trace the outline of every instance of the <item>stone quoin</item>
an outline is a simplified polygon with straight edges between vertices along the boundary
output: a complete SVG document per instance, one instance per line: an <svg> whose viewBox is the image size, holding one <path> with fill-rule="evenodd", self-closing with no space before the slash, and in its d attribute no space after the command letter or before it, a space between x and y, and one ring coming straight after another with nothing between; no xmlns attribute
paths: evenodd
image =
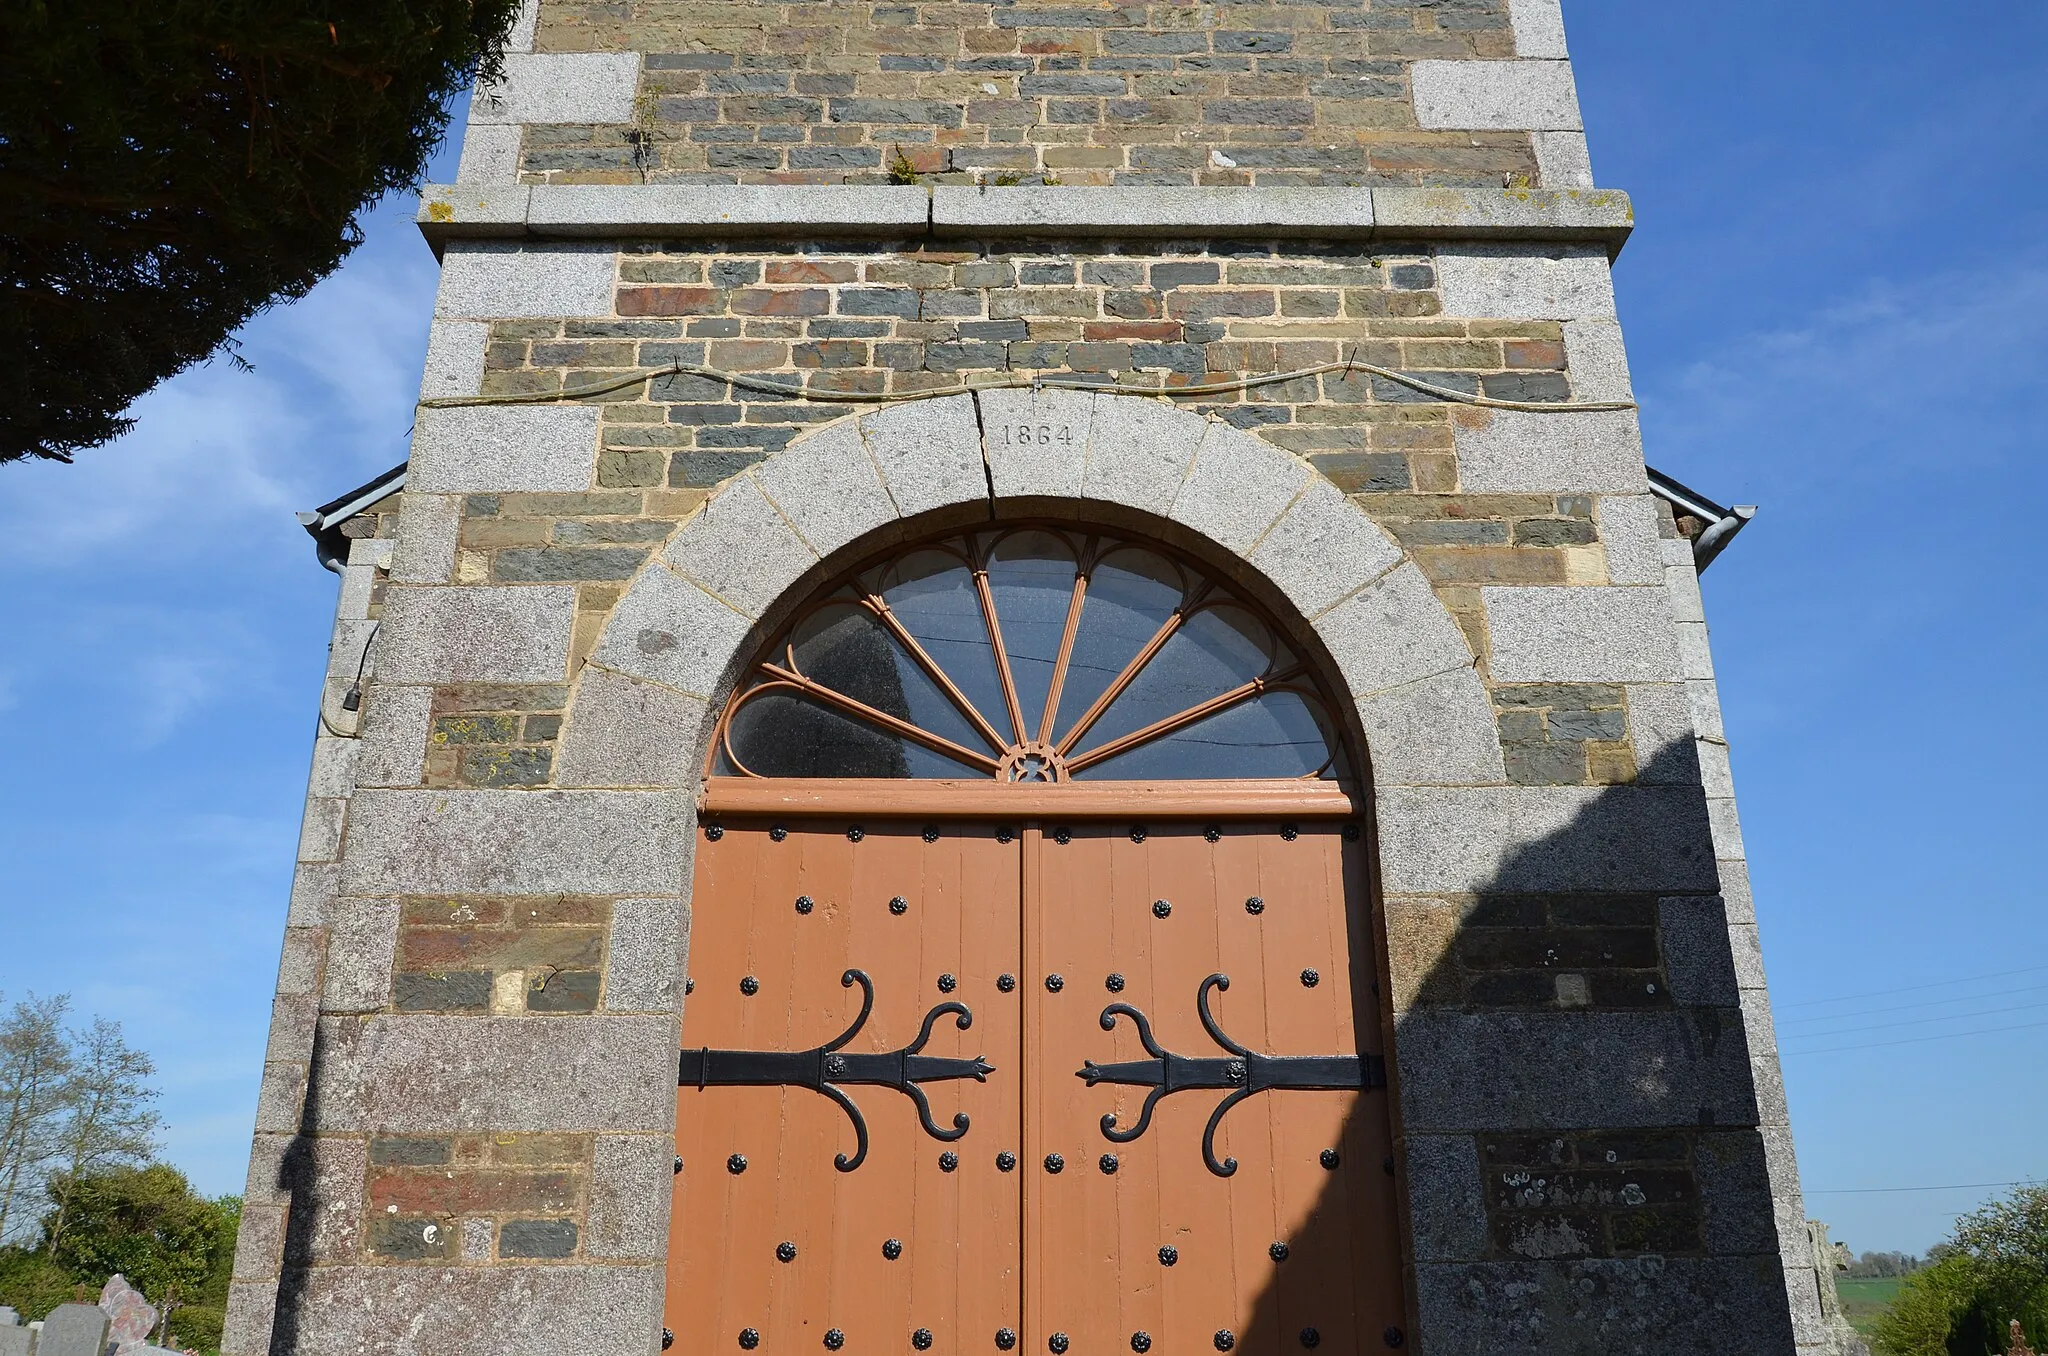
<svg viewBox="0 0 2048 1356"><path fill-rule="evenodd" d="M443 270L407 464L301 518L342 585L261 1095L224 1352L649 1356L661 1350L1191 1351L1821 1353L1833 1342L1805 1224L1698 578L1748 519L1646 468L1610 272L1635 222L1625 194L1595 187L1557 0L1159 5L751 0L714 4L528 2L500 86L475 95L457 182L424 192L419 223Z"/></svg>

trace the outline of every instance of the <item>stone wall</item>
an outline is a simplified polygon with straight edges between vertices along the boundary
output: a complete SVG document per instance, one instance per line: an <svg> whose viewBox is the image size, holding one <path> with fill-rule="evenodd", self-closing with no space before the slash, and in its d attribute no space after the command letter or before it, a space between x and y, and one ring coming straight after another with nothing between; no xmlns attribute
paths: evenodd
<svg viewBox="0 0 2048 1356"><path fill-rule="evenodd" d="M582 401L421 408L405 492L355 529L282 964L226 1348L230 1355L469 1349L649 1356L658 1348L696 802L709 720L782 606L874 544L1024 504L1155 531L1209 560L1298 626L1297 642L1326 661L1370 760L1417 1350L1783 1352L1823 1341L1692 550L1647 487L1635 412L1540 408L1630 398L1609 265L1632 220L1620 195L1524 190L1589 181L1554 0L1049 8L1007 4L546 4L524 19L505 85L475 101L459 187L430 192L421 219L444 258L423 397L530 396L680 361L803 387L810 399L679 373ZM1175 391L1352 358L1532 410L1460 407L1386 378L1336 371L1219 395ZM886 405L889 398L1051 374L1095 392L1008 389ZM339 702L374 634L360 721Z"/></svg>
<svg viewBox="0 0 2048 1356"><path fill-rule="evenodd" d="M910 181L1099 184L1411 185L1580 187L1592 182L1556 0L1289 0L1261 5L1073 4L747 0L589 4L550 0L540 7L532 50L482 117L526 131L492 145L497 164L537 183L876 183Z"/></svg>

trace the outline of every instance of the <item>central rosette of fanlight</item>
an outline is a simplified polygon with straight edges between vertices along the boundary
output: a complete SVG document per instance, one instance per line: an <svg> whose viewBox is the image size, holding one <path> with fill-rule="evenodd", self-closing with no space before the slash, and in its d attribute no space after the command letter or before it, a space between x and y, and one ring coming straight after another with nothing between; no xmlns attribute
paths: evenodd
<svg viewBox="0 0 2048 1356"><path fill-rule="evenodd" d="M1038 742L1032 742L1011 748L1002 758L1000 775L1004 781L1019 783L1053 783L1067 780L1064 759L1052 745Z"/></svg>

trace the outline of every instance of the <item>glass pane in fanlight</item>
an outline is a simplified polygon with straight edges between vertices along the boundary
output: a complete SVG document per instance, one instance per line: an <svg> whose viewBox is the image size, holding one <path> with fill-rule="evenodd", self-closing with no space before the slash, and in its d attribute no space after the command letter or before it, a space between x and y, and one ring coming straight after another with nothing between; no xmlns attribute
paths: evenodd
<svg viewBox="0 0 2048 1356"><path fill-rule="evenodd" d="M1055 738L1063 737L1164 624L1183 599L1181 572L1166 560L1149 551L1126 549L1112 552L1096 565L1085 593L1083 610L1062 689Z"/></svg>
<svg viewBox="0 0 2048 1356"><path fill-rule="evenodd" d="M989 579L998 621L1026 726L1026 739L1036 738L1050 688L1074 588L1077 566L1068 543L1049 532L1019 532L1001 539L989 560Z"/></svg>
<svg viewBox="0 0 2048 1356"><path fill-rule="evenodd" d="M1268 629L1246 610L1230 604L1198 610L1177 630L1076 746L1076 752L1084 752L1195 706L1271 671L1278 651Z"/></svg>
<svg viewBox="0 0 2048 1356"><path fill-rule="evenodd" d="M881 573L878 590L900 622L997 731L1009 734L1010 724L990 640L971 571L964 562L947 553L927 550L913 553Z"/></svg>
<svg viewBox="0 0 2048 1356"><path fill-rule="evenodd" d="M804 695L779 688L743 702L731 718L729 740L737 759L750 772L766 777L857 778L954 778L986 776L900 737L818 703Z"/></svg>
<svg viewBox="0 0 2048 1356"><path fill-rule="evenodd" d="M1301 694L1285 690L1267 693L1073 774L1077 780L1178 780L1254 778L1302 778L1318 772L1330 758L1330 739L1312 703Z"/></svg>
<svg viewBox="0 0 2048 1356"><path fill-rule="evenodd" d="M798 672L884 713L909 722L972 750L987 751L989 745L893 636L883 622L864 606L850 603L829 605L799 622L791 637Z"/></svg>

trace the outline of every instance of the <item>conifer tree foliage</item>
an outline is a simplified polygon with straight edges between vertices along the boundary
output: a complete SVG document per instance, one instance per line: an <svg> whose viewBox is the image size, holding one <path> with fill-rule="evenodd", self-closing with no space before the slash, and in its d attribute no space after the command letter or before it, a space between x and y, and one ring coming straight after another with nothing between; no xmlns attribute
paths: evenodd
<svg viewBox="0 0 2048 1356"><path fill-rule="evenodd" d="M10 0L0 6L0 353L0 462L36 457L63 460L125 432L127 406L162 380L218 351L240 325L272 302L301 296L361 242L356 216L384 193L417 184L448 123L447 101L476 77L495 78L516 0Z"/></svg>

